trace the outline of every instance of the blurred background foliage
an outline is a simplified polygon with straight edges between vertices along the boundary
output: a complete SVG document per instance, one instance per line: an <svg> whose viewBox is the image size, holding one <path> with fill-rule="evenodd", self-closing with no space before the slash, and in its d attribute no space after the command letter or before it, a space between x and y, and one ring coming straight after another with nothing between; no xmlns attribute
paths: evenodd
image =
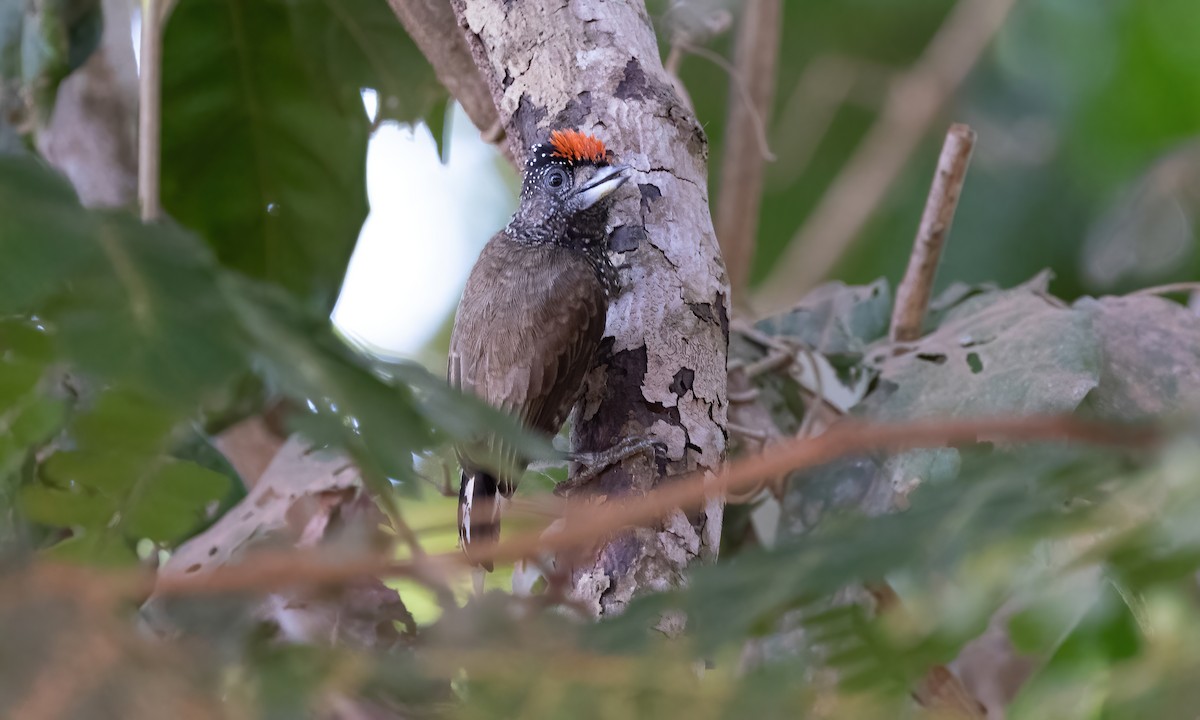
<svg viewBox="0 0 1200 720"><path fill-rule="evenodd" d="M972 124L980 138L939 281L1018 283L1049 266L1056 272L1055 293L1067 297L1194 278L1198 267L1193 225L1200 189L1191 142L1200 131L1200 67L1196 55L1200 7L1188 0L1076 2L1072 0L1019 1L959 92L955 92L867 228L839 262L833 275L850 282L868 282L882 275L897 283L903 271L945 129L951 120ZM769 164L752 278L755 283L765 278L831 181L839 173L887 99L888 82L916 61L955 3L946 0L817 2L785 2L775 100L767 123L774 162ZM735 102L727 71L704 57L686 57L681 74L719 162L729 102ZM738 4L712 1L677 5L672 13L698 16ZM727 32L711 40L711 48L732 59L733 36ZM709 181L715 191L722 175L716 163ZM655 4L669 18L672 2ZM828 111L835 113L827 128L820 123ZM1164 178L1163 163L1177 170Z"/></svg>
<svg viewBox="0 0 1200 720"><path fill-rule="evenodd" d="M370 643L345 626L336 645L321 644L317 608L353 603L337 594L206 594L157 614L109 568L157 568L198 555L229 563L302 527L335 554L385 546L401 560L454 549L451 441L506 421L445 388L441 376L451 306L476 251L513 206L514 172L465 122L383 0L178 0L164 35L162 197L169 219L145 226L126 209L84 209L71 186L39 157L62 81L105 54L99 0L0 0L0 396L0 715L17 718L572 717L908 717L938 668L952 667L991 708L1017 691L997 676L1032 676L1008 711L1012 717L1193 717L1200 655L1197 435L1188 413L1200 397L1200 320L1183 306L1153 297L1081 298L1197 277L1195 216L1200 200L1200 6L1192 0L1019 0L830 275L844 280L795 297L791 312L734 327L731 368L762 401L732 439L741 454L788 435L819 432L835 414L887 420L1050 411L1121 421L1170 418L1172 439L1161 448L1124 451L1055 446L950 449L856 456L765 484L728 509L721 562L696 571L685 588L639 599L624 616L589 625L554 603L545 578L527 568L490 575L487 594L460 608L469 580L401 579L352 597ZM780 268L784 252L886 106L892 82L917 61L956 4L950 0L783 2L778 78L763 129L771 149L748 294ZM907 259L944 129L951 120L970 123L980 134L925 336L909 354L893 354L885 339L892 292ZM721 191L725 122L741 96L729 69L741 4L735 0L650 0L649 11L711 144L711 190ZM350 458L360 473L349 481L334 473L297 496L260 491L248 515L227 512L255 489L217 448L229 427L259 415ZM538 505L565 472L552 464L529 472L512 530L545 522ZM346 498L365 488L384 501L378 518ZM991 628L1004 637L1002 659L977 639ZM532 456L549 457L545 443L521 437ZM197 535L239 540L208 551ZM875 592L886 580L901 607ZM44 559L74 560L77 570L44 564Z"/></svg>

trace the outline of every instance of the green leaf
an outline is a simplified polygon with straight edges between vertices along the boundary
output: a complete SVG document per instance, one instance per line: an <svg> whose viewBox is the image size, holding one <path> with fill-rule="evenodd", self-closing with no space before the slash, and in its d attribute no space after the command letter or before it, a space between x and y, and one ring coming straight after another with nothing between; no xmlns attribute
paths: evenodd
<svg viewBox="0 0 1200 720"><path fill-rule="evenodd" d="M0 407L1 417L8 414L9 408L23 401L25 397L34 390L44 371L43 365L18 359L8 362L0 358ZM6 428L11 421L0 423L0 428Z"/></svg>
<svg viewBox="0 0 1200 720"><path fill-rule="evenodd" d="M511 416L499 411L474 397L451 388L443 378L435 376L419 364L412 362L377 362L376 366L386 375L412 388L417 403L427 422L450 437L464 439L493 435L505 445L529 460L550 460L558 457L550 441L527 430Z"/></svg>
<svg viewBox="0 0 1200 720"><path fill-rule="evenodd" d="M43 485L28 485L21 489L19 499L21 510L28 519L47 525L65 527L80 526L92 528L102 528L109 523L118 509L116 503L113 499L99 494L55 488Z"/></svg>
<svg viewBox="0 0 1200 720"><path fill-rule="evenodd" d="M122 538L92 529L88 529L55 544L44 551L44 557L56 561L103 567L118 567L130 565L138 560L133 546Z"/></svg>
<svg viewBox="0 0 1200 720"><path fill-rule="evenodd" d="M48 441L66 424L68 407L65 401L37 395L20 413L10 428L16 442L25 446L33 446L40 445Z"/></svg>
<svg viewBox="0 0 1200 720"><path fill-rule="evenodd" d="M83 450L60 451L48 458L42 466L42 477L48 484L62 488L76 488L100 495L117 502L123 502L138 486L142 477L149 471L152 460L146 457L121 452L98 450Z"/></svg>
<svg viewBox="0 0 1200 720"><path fill-rule="evenodd" d="M227 267L281 284L304 299L313 310L329 311L366 213L365 164L368 124L361 102L349 103L343 89L308 71L308 63L325 61L321 46L308 46L296 23L331 26L336 22L333 7L343 5L316 0L187 0L174 9L165 32L163 66L162 198L165 207L179 222L200 232Z"/></svg>
<svg viewBox="0 0 1200 720"><path fill-rule="evenodd" d="M254 340L260 360L259 366L270 382L311 411L297 419L306 435L318 443L335 443L349 450L377 493L387 489L381 484L386 478L413 480L413 453L432 445L433 432L417 409L411 390L403 385L391 386L381 381L334 336L328 318L315 319L291 306L280 292L242 280L227 277L222 289L236 309L246 333Z"/></svg>
<svg viewBox="0 0 1200 720"><path fill-rule="evenodd" d="M244 339L237 335L236 324L223 299L214 290L216 270L209 252L196 239L170 224L146 226L124 212L93 212L83 209L63 179L30 158L0 157L0 204L6 208L5 224L0 231L0 254L7 260L0 269L0 313L16 314L36 312L56 350L93 373L137 387L182 407L206 398L244 369Z"/></svg>
<svg viewBox="0 0 1200 720"><path fill-rule="evenodd" d="M144 537L162 543L175 542L185 537L206 519L206 511L229 492L230 480L226 476L189 462L175 461L156 469L146 481L146 485L125 519L125 531L131 537L139 538Z"/></svg>
<svg viewBox="0 0 1200 720"><path fill-rule="evenodd" d="M171 450L171 455L180 460L189 461L203 468L222 475L228 479L228 489L216 514L218 517L239 501L246 496L246 486L243 479L233 465L216 446L211 438L196 428Z"/></svg>
<svg viewBox="0 0 1200 720"><path fill-rule="evenodd" d="M125 452L137 456L151 456L159 452L168 445L171 432L179 420L178 414L171 409L150 399L144 395L125 388L118 387L99 394L90 412L84 413L73 425L73 435L81 446L112 452Z"/></svg>
<svg viewBox="0 0 1200 720"><path fill-rule="evenodd" d="M19 318L0 320L0 353L28 360L38 361L45 365L50 363L54 356L54 348L51 339L44 326L38 320Z"/></svg>
<svg viewBox="0 0 1200 720"><path fill-rule="evenodd" d="M969 298L948 313L937 331L917 341L910 351L898 356L886 355L879 360L880 386L860 407L869 418L890 421L935 417L962 417L1072 412L1100 381L1101 353L1087 317L1044 293L1044 277L1010 290L987 293Z"/></svg>
<svg viewBox="0 0 1200 720"><path fill-rule="evenodd" d="M412 123L426 118L432 128L443 123L434 116L445 112L448 94L437 80L429 63L404 30L387 0L299 0L289 4L297 42L309 51L302 55L320 86L334 89L350 109L362 111L361 88L371 88L377 92L377 120L393 120Z"/></svg>
<svg viewBox="0 0 1200 720"><path fill-rule="evenodd" d="M94 235L94 222L79 204L72 188L66 180L32 156L0 156L0 206L5 209L5 221L0 227L0 255L6 259L0 266L0 313L11 315L26 312L62 289L64 283L82 270L104 264L100 247Z"/></svg>
<svg viewBox="0 0 1200 720"><path fill-rule="evenodd" d="M770 335L783 337L845 363L859 360L869 344L886 335L889 326L892 304L890 289L886 280L880 279L873 283L862 286L848 286L839 282L832 282L814 289L791 310L759 322L755 327Z"/></svg>

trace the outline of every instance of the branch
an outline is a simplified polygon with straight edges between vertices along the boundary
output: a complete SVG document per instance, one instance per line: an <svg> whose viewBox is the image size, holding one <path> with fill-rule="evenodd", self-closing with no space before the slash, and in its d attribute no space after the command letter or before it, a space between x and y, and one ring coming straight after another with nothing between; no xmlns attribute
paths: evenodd
<svg viewBox="0 0 1200 720"><path fill-rule="evenodd" d="M714 478L698 472L630 500L599 505L584 500L567 502L563 528L550 534L532 530L479 550L482 558L505 562L537 557L545 552L564 551L591 546L624 529L651 524L678 508L694 509L703 507L714 496L745 491L764 479L821 465L845 456L883 450L897 452L920 448L966 445L982 441L1011 443L1059 441L1138 449L1154 446L1162 439L1157 429L1085 421L1069 416L934 420L902 424L842 422L817 438L798 438L780 442L761 455L735 461ZM450 572L466 572L470 568L460 551L399 562L383 558L332 558L315 553L259 553L242 564L216 567L209 572L160 576L157 595L200 594L254 590L271 592L299 586L334 585L365 576L443 577Z"/></svg>
<svg viewBox="0 0 1200 720"><path fill-rule="evenodd" d="M383 585L373 573L361 572L342 576L340 593L309 592L316 583L282 583L285 574L303 574L303 564L295 565L295 558L323 557L336 564L346 555L363 556L386 553L392 546L377 530L385 520L377 504L365 495L359 474L343 456L310 450L306 442L294 435L282 448L247 496L213 525L178 548L160 569L146 615L157 629L165 631L175 624L170 605L160 602L174 583L197 582L215 593L225 586L224 576L237 578L248 568L260 576L261 588L271 588L271 595L262 599L257 612L273 621L290 640L304 642L329 642L338 637L357 647L390 647L399 640L391 621L400 621L413 633L416 626L397 592ZM435 592L441 602L453 604L452 595L445 585L420 576ZM248 549L254 546L294 546L300 552L263 554Z"/></svg>
<svg viewBox="0 0 1200 720"><path fill-rule="evenodd" d="M720 241L734 297L739 297L747 283L754 254L764 178L765 154L765 123L773 104L782 20L782 0L753 0L745 4L737 38L736 53L736 69L731 78L735 90L739 84L744 90L744 101L730 101L717 210L717 236Z"/></svg>
<svg viewBox="0 0 1200 720"><path fill-rule="evenodd" d="M896 342L910 342L920 337L922 326L931 295L939 262L958 204L976 138L975 132L968 126L954 123L947 133L905 275L897 289L891 322L891 341Z"/></svg>
<svg viewBox="0 0 1200 720"><path fill-rule="evenodd" d="M894 81L882 113L790 243L755 299L756 311L766 316L784 309L830 272L887 194L925 133L940 113L948 98L958 89L1008 15L1016 0L959 0L914 66Z"/></svg>
<svg viewBox="0 0 1200 720"><path fill-rule="evenodd" d="M489 87L474 62L450 3L446 0L387 0L410 36L431 64L439 80L459 103L487 142L497 145L511 163L518 164L505 139L504 127L499 120Z"/></svg>

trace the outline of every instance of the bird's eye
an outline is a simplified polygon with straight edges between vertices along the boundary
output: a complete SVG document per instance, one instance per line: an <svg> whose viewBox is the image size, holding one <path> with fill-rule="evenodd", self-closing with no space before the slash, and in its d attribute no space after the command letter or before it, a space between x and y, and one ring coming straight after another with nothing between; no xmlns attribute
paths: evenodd
<svg viewBox="0 0 1200 720"><path fill-rule="evenodd" d="M547 187L554 189L561 189L567 182L567 175L565 171L560 168L553 168L548 171L544 181Z"/></svg>

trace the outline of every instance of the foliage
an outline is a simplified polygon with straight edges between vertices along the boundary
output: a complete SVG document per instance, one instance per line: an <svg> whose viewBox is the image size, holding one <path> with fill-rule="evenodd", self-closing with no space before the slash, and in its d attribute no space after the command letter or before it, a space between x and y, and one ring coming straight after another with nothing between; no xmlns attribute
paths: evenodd
<svg viewBox="0 0 1200 720"><path fill-rule="evenodd" d="M296 418L313 439L345 446L380 488L388 477L413 485L413 453L429 447L440 433L470 437L496 418L471 404L453 413L442 410L447 392L427 372L405 369L404 384L384 382L335 339L326 322L314 321L282 293L222 269L195 237L173 226L144 226L124 213L85 211L64 182L31 158L0 158L0 200L13 211L0 241L0 254L15 260L0 269L0 312L3 316L3 418L13 432L6 435L4 487L19 486L26 517L46 525L74 528L68 540L53 546L64 552L131 562L139 538L168 548L194 530L238 480L176 457L207 412L226 405L245 373L254 371L272 388L311 410Z"/></svg>
<svg viewBox="0 0 1200 720"><path fill-rule="evenodd" d="M1016 2L1008 20L960 90L931 127L884 202L832 275L848 282L865 283L883 275L895 284L901 277L946 126L953 121L970 123L981 136L955 221L954 237L945 256L940 283L996 281L1011 286L1047 266L1056 269L1056 293L1065 298L1193 278L1197 271L1195 158L1188 150L1200 130L1200 110L1195 93L1179 91L1200 85L1195 38L1200 9L1192 0L1084 2ZM884 0L785 2L774 107L765 120L774 161L768 167L754 266L755 283L776 269L780 256L877 118L890 92L890 83L919 57L955 3L949 0L897 3ZM711 144L713 190L719 189L727 108L742 99L727 69L701 56L685 54L681 75ZM715 11L739 11L738 0L651 0L652 11L664 19L663 43L678 30L700 28ZM1137 223L1110 229L1108 211L1115 200L1139 187L1148 191L1157 213L1129 218ZM732 59L733 32L694 42ZM1186 182L1164 174L1163 164L1188 173Z"/></svg>
<svg viewBox="0 0 1200 720"><path fill-rule="evenodd" d="M817 406L868 421L1056 412L1114 421L1174 420L1163 446L1136 451L1047 444L868 453L797 472L753 503L775 513L714 565L695 569L682 587L637 599L622 617L584 622L542 582L528 596L493 590L464 603L395 538L406 513L430 501L426 481L451 442L498 429L533 458L549 456L546 446L413 363L375 363L343 345L325 317L366 210L362 168L372 121L361 108L361 89L377 91L380 119L439 121L445 96L382 0L180 0L169 21L164 56L163 193L170 220L146 226L126 213L84 210L67 183L31 154L0 156L0 630L0 716L76 718L513 717L888 717L915 715L911 694L931 670L953 661L996 618L1035 671L1008 712L1016 718L1192 717L1200 631L1194 579L1200 567L1200 439L1186 413L1200 397L1200 320L1186 308L1153 296L1055 298L1045 274L1014 287L953 283L934 301L923 338L900 348L885 341L892 300L888 281L819 287L792 309L730 339L742 367L784 351L787 364L752 378L774 434L812 430ZM955 107L1001 122L1034 111L1052 116L1064 139L1029 167L979 158L956 231L983 250L949 258L946 279L1017 281L1053 259L1074 258L1082 233L1059 232L1064 216L1086 224L1100 202L1196 126L1195 107L1175 90L1195 79L1194 46L1179 40L1194 12L1184 0L1155 4L1116 1L1101 9L1058 3L1024 3ZM787 4L781 87L793 85L808 61L836 51L891 65L911 62L951 5L943 0L898 5L862 0L848 14L840 3ZM4 98L43 118L57 82L87 54L95 4L65 2L0 8L0 73ZM308 442L345 452L392 516L386 524L329 454L320 485L262 483L250 492L209 435L276 402ZM788 168L801 153L781 130L762 224L761 275L874 116L873 107L845 107L808 168ZM336 566L378 543L416 564L400 587L286 588L249 553L294 530ZM845 267L850 278L895 273L896 227L913 227L925 182L903 183ZM191 586L160 607L129 569L195 563L258 568L237 592ZM682 75L720 158L724 72L689 59ZM1094 74L1095 48L1084 38L1048 53L1062 26L1108 40L1120 63ZM311 609L331 610L334 644L284 642L315 637ZM415 626L405 604L421 591L443 606ZM664 20L699 28L717 1L673 4L700 14ZM879 607L863 588L894 587L900 606ZM235 539L222 547L193 544L210 526ZM1075 295L1086 279L1066 262L1063 295ZM1161 204L1136 196L1125 212L1148 214ZM361 642L364 625L389 643ZM1133 98L1110 113L1113 96Z"/></svg>
<svg viewBox="0 0 1200 720"><path fill-rule="evenodd" d="M325 0L271 0L249 3L232 0L185 0L172 12L164 38L163 79L163 204L176 220L202 234L224 264L256 277L272 280L304 298L317 310L329 311L366 212L365 159L371 119L366 116L359 93L365 88L378 90L380 118L410 121L428 116L444 94L384 0L332 2Z"/></svg>

